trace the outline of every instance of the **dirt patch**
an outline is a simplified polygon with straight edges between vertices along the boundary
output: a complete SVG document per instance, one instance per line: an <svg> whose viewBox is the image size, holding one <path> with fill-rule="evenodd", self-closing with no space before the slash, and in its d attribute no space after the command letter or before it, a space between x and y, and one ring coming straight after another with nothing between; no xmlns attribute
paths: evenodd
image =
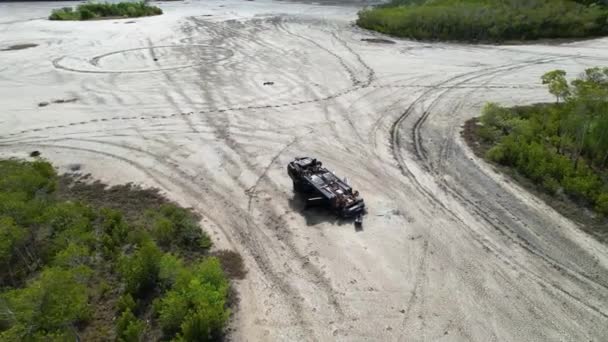
<svg viewBox="0 0 608 342"><path fill-rule="evenodd" d="M378 38L362 38L361 41L373 43L386 44L395 44L395 41L390 40L386 39Z"/></svg>
<svg viewBox="0 0 608 342"><path fill-rule="evenodd" d="M59 179L58 196L67 200L77 200L85 202L97 207L105 207L120 210L124 213L127 219L135 221L140 219L146 210L158 208L162 205L170 203L170 201L161 195L159 189L149 188L143 188L138 185L128 183L123 185L109 186L99 181L90 181L90 175L70 174L63 174ZM78 164L73 164L71 168ZM80 169L79 166L76 171Z"/></svg>
<svg viewBox="0 0 608 342"><path fill-rule="evenodd" d="M477 129L480 127L477 118L467 120L461 133L462 137L477 157L482 159L507 176L509 180L525 188L531 193L542 200L551 207L567 218L579 224L582 230L604 243L608 243L608 220L597 215L584 206L571 200L564 196L553 196L544 191L536 184L513 169L493 162L485 158L486 153L493 145L482 141L477 134Z"/></svg>
<svg viewBox="0 0 608 342"><path fill-rule="evenodd" d="M18 44L7 47L0 50L1 51L10 51L21 50L31 48L38 46L38 44L27 43L25 44Z"/></svg>
<svg viewBox="0 0 608 342"><path fill-rule="evenodd" d="M244 264L243 260L240 254L234 251L226 250L221 250L211 253L211 255L219 259L223 269L227 276L232 279L244 279L247 273Z"/></svg>

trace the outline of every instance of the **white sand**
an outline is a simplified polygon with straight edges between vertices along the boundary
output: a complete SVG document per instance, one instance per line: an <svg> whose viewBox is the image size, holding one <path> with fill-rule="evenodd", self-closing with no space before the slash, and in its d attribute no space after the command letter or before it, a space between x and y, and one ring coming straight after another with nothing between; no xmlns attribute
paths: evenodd
<svg viewBox="0 0 608 342"><path fill-rule="evenodd" d="M83 164L82 171L111 184L134 182L160 188L171 198L200 212L218 248L231 248L243 253L249 273L237 286L242 300L232 322L233 340L404 341L430 340L519 341L601 341L608 336L608 250L541 202L509 182L471 154L460 138L461 123L478 114L485 101L519 104L553 100L539 82L540 74L555 68L565 69L573 76L591 66L604 65L608 59L607 38L563 45L477 46L420 43L402 40L393 45L362 42L373 35L351 26L358 8L261 1L209 1L160 4L166 14L150 18L88 22L53 22L43 19L57 3L0 4L0 50L14 44L33 43L38 47L0 53L0 155L24 157L36 149L63 171L72 163ZM362 232L328 214L302 210L302 203L295 199L284 167L295 156L316 156L361 192L369 208ZM37 107L39 102L77 98L76 102Z"/></svg>

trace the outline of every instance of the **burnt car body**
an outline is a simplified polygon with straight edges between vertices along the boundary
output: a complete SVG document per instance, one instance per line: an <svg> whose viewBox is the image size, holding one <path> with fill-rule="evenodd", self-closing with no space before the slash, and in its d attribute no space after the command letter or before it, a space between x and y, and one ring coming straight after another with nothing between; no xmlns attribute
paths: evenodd
<svg viewBox="0 0 608 342"><path fill-rule="evenodd" d="M295 191L307 196L307 205L315 205L328 207L342 217L357 217L363 214L365 210L365 204L363 199L359 197L358 191L354 191L346 182L338 178L334 173L323 167L321 162L316 159L308 157L296 158L288 164L287 169L288 174L292 180Z"/></svg>

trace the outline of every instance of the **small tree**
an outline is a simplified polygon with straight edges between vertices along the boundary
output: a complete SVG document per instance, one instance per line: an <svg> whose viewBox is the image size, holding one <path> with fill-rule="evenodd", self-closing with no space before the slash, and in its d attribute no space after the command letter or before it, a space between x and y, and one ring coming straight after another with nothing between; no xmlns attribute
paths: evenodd
<svg viewBox="0 0 608 342"><path fill-rule="evenodd" d="M556 97L556 102L559 103L561 99L565 100L570 94L570 88L567 81L565 77L567 73L563 70L554 70L544 74L541 78L543 84L548 85L549 92Z"/></svg>
<svg viewBox="0 0 608 342"><path fill-rule="evenodd" d="M117 341L122 342L135 342L140 341L143 332L145 328L145 323L142 321L137 319L134 314L129 310L125 310L118 319L116 325L117 337Z"/></svg>
<svg viewBox="0 0 608 342"><path fill-rule="evenodd" d="M47 335L68 333L77 324L87 319L90 315L90 308L88 303L87 284L91 269L82 266L71 270L65 270L58 268L48 268L43 271L38 279L21 289L11 290L3 294L2 298L6 301L8 310L11 314L8 321L11 325L10 329L25 332L27 336L22 336L22 340L38 340L33 337L38 334L42 337ZM53 340L46 338L40 338L40 340ZM0 335L0 340L5 340Z"/></svg>
<svg viewBox="0 0 608 342"><path fill-rule="evenodd" d="M152 241L150 241L143 244L138 251L131 256L122 258L119 263L119 269L125 283L127 292L136 297L142 296L146 291L151 289L155 286L158 279L159 269L159 263L162 253Z"/></svg>

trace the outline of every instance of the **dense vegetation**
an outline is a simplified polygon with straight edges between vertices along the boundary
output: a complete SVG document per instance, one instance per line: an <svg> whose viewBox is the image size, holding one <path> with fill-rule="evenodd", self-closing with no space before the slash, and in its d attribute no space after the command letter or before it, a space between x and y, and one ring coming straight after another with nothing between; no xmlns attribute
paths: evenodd
<svg viewBox="0 0 608 342"><path fill-rule="evenodd" d="M0 168L0 341L86 341L109 340L127 341L156 340L203 341L220 339L228 318L229 283L217 257L208 256L210 240L197 223L198 219L189 211L167 201L156 192L127 186L108 188L97 183L91 184L57 176L51 165L44 161L26 162L14 160L2 160ZM103 202L115 208L102 207Z"/></svg>
<svg viewBox="0 0 608 342"><path fill-rule="evenodd" d="M546 38L577 38L604 35L608 34L608 1L602 0L393 0L392 2L359 12L357 24L365 28L401 37L425 40L445 40L498 42L508 40L528 40Z"/></svg>
<svg viewBox="0 0 608 342"><path fill-rule="evenodd" d="M608 68L592 68L586 70L580 77L569 83L566 79L566 73L560 69L543 74L542 81L556 98L556 103L510 108L504 108L494 104L487 104L479 120L480 124L476 129L476 134L482 143L487 143L491 147L485 155L490 160L514 169L520 174L531 180L543 190L555 197L566 197L570 200L594 209L600 215L608 216Z"/></svg>
<svg viewBox="0 0 608 342"><path fill-rule="evenodd" d="M162 10L155 6L151 6L142 1L140 2L101 3L86 3L78 5L74 10L72 7L66 7L59 9L53 10L49 18L51 20L88 20L104 18L125 17L138 17L158 15L162 14Z"/></svg>

